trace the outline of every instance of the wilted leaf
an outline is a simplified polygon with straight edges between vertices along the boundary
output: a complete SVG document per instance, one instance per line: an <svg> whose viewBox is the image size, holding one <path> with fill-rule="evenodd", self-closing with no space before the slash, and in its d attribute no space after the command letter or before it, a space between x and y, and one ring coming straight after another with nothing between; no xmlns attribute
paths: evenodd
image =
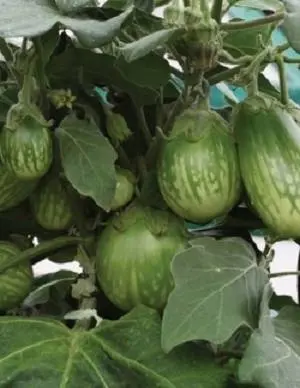
<svg viewBox="0 0 300 388"><path fill-rule="evenodd" d="M72 277L68 277L56 279L42 285L37 288L29 294L23 302L23 306L28 307L33 307L40 304L43 304L49 301L51 288L55 286L62 285L60 284L66 285L69 287L72 282L73 282L75 278L74 276Z"/></svg>
<svg viewBox="0 0 300 388"><path fill-rule="evenodd" d="M282 309L277 317L272 320L270 316L268 305L270 297L270 292L268 289L262 303L260 324L258 329L251 336L248 347L241 362L239 370L239 377L242 382L256 383L263 388L284 388L282 387L297 388L300 386L300 343L299 334L300 328L299 324L300 320L300 311L298 307L287 306Z"/></svg>
<svg viewBox="0 0 300 388"><path fill-rule="evenodd" d="M110 210L110 205L115 192L116 182L116 175L114 165L117 155L110 143L101 133L94 123L81 120L79 120L72 116L68 116L61 124L56 133L59 140L61 157L65 175L75 189L82 195L93 198L97 205L105 210Z"/></svg>
<svg viewBox="0 0 300 388"><path fill-rule="evenodd" d="M15 387L26 384L26 388L47 387L61 387L80 388L85 387L114 388L130 387L152 388L156 387L167 388L223 388L228 375L228 371L215 363L211 355L196 345L187 345L167 355L162 352L160 345L160 319L157 313L145 307L139 307L118 321L111 322L103 320L98 328L90 331L69 330L61 324L54 321L35 318L24 319L9 317L0 318L0 386Z"/></svg>
<svg viewBox="0 0 300 388"><path fill-rule="evenodd" d="M264 286L268 280L267 276L263 269L257 266L255 253L252 247L243 240L238 238L225 238L219 241L209 237L203 237L193 241L193 246L175 256L172 265L172 271L176 287L170 295L164 314L162 330L162 340L163 348L167 351L182 343L193 340L206 340L219 344L225 342L242 324L255 329L258 323L259 307L262 293Z"/></svg>
<svg viewBox="0 0 300 388"><path fill-rule="evenodd" d="M100 21L84 18L64 16L59 11L52 0L0 0L0 36L5 38L12 37L31 37L40 35L49 30L58 23L72 30L81 42L83 44L91 48L100 46L110 41L119 31L123 23L132 10L128 10L117 16L106 21Z"/></svg>
<svg viewBox="0 0 300 388"><path fill-rule="evenodd" d="M130 62L142 57L146 55L172 38L176 31L177 33L179 29L166 29L157 31L138 40L127 44L123 46L120 50L126 61Z"/></svg>

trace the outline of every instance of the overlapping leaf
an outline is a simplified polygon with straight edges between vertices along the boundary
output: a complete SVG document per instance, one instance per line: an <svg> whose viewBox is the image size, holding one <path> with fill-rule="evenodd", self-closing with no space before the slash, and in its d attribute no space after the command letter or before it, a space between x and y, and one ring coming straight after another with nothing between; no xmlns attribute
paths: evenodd
<svg viewBox="0 0 300 388"><path fill-rule="evenodd" d="M226 341L242 324L254 329L258 326L259 308L263 289L268 280L265 271L257 266L255 254L251 246L241 239L237 238L227 238L220 240L207 237L203 237L192 242L192 247L174 257L172 265L172 271L175 283L175 289L171 294L164 314L162 330L162 340L163 348L167 351L182 343L193 340L207 340L218 344Z"/></svg>
<svg viewBox="0 0 300 388"><path fill-rule="evenodd" d="M70 330L61 324L54 321L33 318L25 319L9 317L0 318L0 386L26 386L26 388L35 388L41 386L50 387L79 388L86 387L113 388L132 387L151 388L155 387L168 388L222 388L228 375L227 371L215 363L209 354L195 345L188 345L168 355L164 354L160 347L160 319L157 313L145 307L140 307L118 321L113 322L103 321L98 328L88 332Z"/></svg>
<svg viewBox="0 0 300 388"><path fill-rule="evenodd" d="M40 35L48 31L57 24L62 25L72 30L83 44L88 47L98 47L110 41L119 31L123 23L131 12L130 9L117 16L106 21L100 21L91 19L76 17L72 17L61 14L53 1L49 0L0 0L0 36L5 38L10 37L30 37Z"/></svg>
<svg viewBox="0 0 300 388"><path fill-rule="evenodd" d="M300 2L293 0L284 0L284 2L286 9L285 17L283 27L286 35L290 44L294 50L300 53Z"/></svg>
<svg viewBox="0 0 300 388"><path fill-rule="evenodd" d="M261 317L259 327L252 335L239 369L239 377L242 382L255 383L264 388L281 388L283 387L296 388L300 387L300 341L299 337L300 327L300 312L298 307L287 306L283 308L275 319L271 319L268 305L270 296L270 292L267 288L263 299L261 309Z"/></svg>
<svg viewBox="0 0 300 388"><path fill-rule="evenodd" d="M110 143L101 133L94 123L76 119L74 116L68 116L61 124L56 133L59 140L62 164L67 178L75 189L81 194L93 198L97 205L105 210L110 210L110 205L115 192L116 183L115 162L117 155Z"/></svg>

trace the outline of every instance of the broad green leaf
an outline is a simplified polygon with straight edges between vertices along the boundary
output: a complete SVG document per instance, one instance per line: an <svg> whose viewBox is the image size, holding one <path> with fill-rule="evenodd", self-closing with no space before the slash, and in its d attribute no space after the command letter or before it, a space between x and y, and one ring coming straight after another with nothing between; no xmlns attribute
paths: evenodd
<svg viewBox="0 0 300 388"><path fill-rule="evenodd" d="M172 271L175 283L175 287L170 296L164 313L162 331L162 344L164 349L168 351L185 342L195 340L206 340L218 344L222 343L229 339L236 330L243 325L253 329L257 327L260 302L264 286L268 280L265 271L257 266L255 253L252 247L242 239L236 238L226 238L219 240L204 236L193 241L192 247L175 256L172 265Z"/></svg>
<svg viewBox="0 0 300 388"><path fill-rule="evenodd" d="M146 55L160 46L164 44L170 40L177 31L178 34L178 29L166 29L160 30L155 32L140 39L131 43L124 45L120 50L126 61L130 62L142 57Z"/></svg>
<svg viewBox="0 0 300 388"><path fill-rule="evenodd" d="M256 383L263 388L284 388L282 387L297 388L300 386L300 341L299 334L300 328L299 324L300 320L300 311L298 307L287 306L282 309L277 317L272 320L270 317L270 312L268 308L269 294L262 302L262 310L259 328L252 334L247 348L239 368L239 377L242 382Z"/></svg>
<svg viewBox="0 0 300 388"><path fill-rule="evenodd" d="M261 43L259 39L259 35L260 35L265 45L267 45L271 36L272 31L275 27L269 24L262 26L258 26L251 28L229 31L228 32L224 39L224 47L232 56L237 57L248 55L255 55L261 51Z"/></svg>
<svg viewBox="0 0 300 388"><path fill-rule="evenodd" d="M91 48L103 45L110 41L119 31L123 23L131 12L130 9L117 16L106 21L99 21L85 18L64 16L59 11L52 0L0 0L0 6L1 10L0 17L0 36L5 38L12 37L31 37L40 35L48 31L58 23L73 31L82 44Z"/></svg>
<svg viewBox="0 0 300 388"><path fill-rule="evenodd" d="M110 204L115 192L116 182L115 169L114 164L117 158L117 155L110 143L101 133L97 126L91 122L76 119L74 116L70 116L63 120L56 132L59 141L62 164L67 178L75 189L82 195L93 198L97 205L105 210L110 210Z"/></svg>
<svg viewBox="0 0 300 388"><path fill-rule="evenodd" d="M230 3L231 4L236 6L247 7L264 11L268 10L276 12L282 10L283 6L282 2L279 0L231 0Z"/></svg>
<svg viewBox="0 0 300 388"><path fill-rule="evenodd" d="M286 11L283 26L284 31L291 46L296 52L300 53L300 2L292 0L285 0L284 2L286 9Z"/></svg>
<svg viewBox="0 0 300 388"><path fill-rule="evenodd" d="M167 84L170 78L170 67L168 61L164 59L160 56L153 53L150 53L144 57L129 63L125 61L122 57L117 61L115 65L125 79L135 85L138 85L142 87L148 87L153 89L157 89Z"/></svg>
<svg viewBox="0 0 300 388"><path fill-rule="evenodd" d="M78 74L81 73L86 83L90 83L96 85L110 85L129 94L142 104L152 104L157 98L158 92L152 89L137 85L127 80L116 66L116 58L110 55L104 54L97 54L89 50L71 48L73 49L66 50L63 54L53 58L47 69L53 86L60 88L62 84L68 87L78 83ZM144 76L147 81L147 71Z"/></svg>
<svg viewBox="0 0 300 388"><path fill-rule="evenodd" d="M162 352L160 345L160 319L158 314L154 311L141 306L117 321L102 321L99 327L90 331L69 330L61 324L50 320L34 318L25 318L4 317L0 318L0 385L10 387L22 387L31 388L42 387L80 388L84 387L115 388L121 387L166 388L223 388L228 375L228 371L215 363L210 354L196 345L187 345L167 355Z"/></svg>

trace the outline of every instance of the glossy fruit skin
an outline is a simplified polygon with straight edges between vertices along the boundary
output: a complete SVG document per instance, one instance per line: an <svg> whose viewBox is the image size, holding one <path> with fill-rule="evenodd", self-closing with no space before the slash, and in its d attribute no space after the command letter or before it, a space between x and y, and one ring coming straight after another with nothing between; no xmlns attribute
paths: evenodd
<svg viewBox="0 0 300 388"><path fill-rule="evenodd" d="M51 166L53 156L51 135L49 129L43 126L30 116L26 116L20 121L19 125L12 129L5 126L2 131L0 139L1 153L1 159L6 168L14 174L19 180L33 180L43 177Z"/></svg>
<svg viewBox="0 0 300 388"><path fill-rule="evenodd" d="M30 198L31 208L37 222L44 228L48 230L66 230L71 226L73 218L72 211L68 196L62 184L58 178L54 177L46 178L48 179L43 180L31 196Z"/></svg>
<svg viewBox="0 0 300 388"><path fill-rule="evenodd" d="M207 109L192 108L185 111L176 120L170 135L170 139L165 142L158 160L157 171L158 184L164 200L173 212L185 219L197 223L206 223L219 216L226 214L237 202L240 196L241 188L241 182L235 141L225 121L216 113Z"/></svg>
<svg viewBox="0 0 300 388"><path fill-rule="evenodd" d="M116 210L124 206L129 203L134 194L135 186L135 178L130 171L125 169L117 168L116 171L116 179L117 181L115 194L111 206L111 210Z"/></svg>
<svg viewBox="0 0 300 388"><path fill-rule="evenodd" d="M115 216L99 237L97 245L96 264L96 272L99 284L110 301L121 310L129 311L140 303L159 310L165 306L169 294L173 288L173 279L170 269L170 265L174 255L185 247L187 240L183 230L182 221L170 213L139 206L127 209L119 216Z"/></svg>
<svg viewBox="0 0 300 388"><path fill-rule="evenodd" d="M25 298L29 293L31 289L33 279L33 275L31 267L29 263L17 265L6 270L2 273L0 273L0 310L6 310L14 308L19 306L19 305ZM0 241L0 266L7 262L10 262L12 257L21 252L21 251L16 245L9 242L4 241Z"/></svg>
<svg viewBox="0 0 300 388"><path fill-rule="evenodd" d="M288 111L277 101L271 97L261 94L254 97L250 97L238 106L234 116L234 128L238 144L239 159L243 181L251 204L265 224L274 232L282 238L300 237L300 128Z"/></svg>
<svg viewBox="0 0 300 388"><path fill-rule="evenodd" d="M4 211L18 205L26 199L33 191L37 185L37 181L22 181L17 178L2 165L0 165L0 211Z"/></svg>

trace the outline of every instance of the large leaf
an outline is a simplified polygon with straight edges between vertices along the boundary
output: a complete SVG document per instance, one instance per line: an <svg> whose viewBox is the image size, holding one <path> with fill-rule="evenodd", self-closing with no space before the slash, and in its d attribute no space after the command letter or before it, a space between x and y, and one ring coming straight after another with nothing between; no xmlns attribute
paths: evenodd
<svg viewBox="0 0 300 388"><path fill-rule="evenodd" d="M116 179L114 163L117 159L117 155L110 143L101 133L94 123L77 119L73 116L68 116L61 124L56 133L59 140L62 163L66 177L72 185L80 194L93 198L97 205L105 210L110 210L110 205L115 192L116 184Z"/></svg>
<svg viewBox="0 0 300 388"><path fill-rule="evenodd" d="M83 77L86 83L91 83L97 85L105 84L126 92L137 100L142 104L153 103L159 94L151 88L139 85L135 83L137 76L137 81L140 81L142 77L140 68L136 76L131 69L128 75L129 79L128 81L125 74L121 73L120 69L116 65L116 58L107 54L99 54L86 50L73 48L54 58L47 68L48 73L53 85L60 88L63 85L69 87L77 83L78 76L79 72ZM144 80L143 85L150 83L149 79L153 81L153 71L146 67L143 77ZM154 72L159 74L159 80L161 80L163 74L167 74L165 65L161 63L161 70ZM135 63L127 64L132 69L136 69ZM145 65L145 58L141 61L141 65ZM157 86L157 80L153 83ZM168 76L165 81L168 82Z"/></svg>
<svg viewBox="0 0 300 388"><path fill-rule="evenodd" d="M163 348L167 351L182 343L193 340L206 340L219 344L225 342L242 324L255 329L258 323L258 316L261 297L264 286L268 280L264 269L257 267L255 253L252 247L243 240L238 238L225 238L219 241L209 237L203 237L192 242L193 246L175 256L172 265L172 271L175 283L175 288L170 296L164 313L162 331L162 340Z"/></svg>
<svg viewBox="0 0 300 388"><path fill-rule="evenodd" d="M144 57L129 63L122 58L121 58L116 62L116 66L124 78L125 79L134 84L143 87L147 87L153 89L157 89L167 84L170 78L170 67L168 61L164 59L160 56L152 53Z"/></svg>
<svg viewBox="0 0 300 388"><path fill-rule="evenodd" d="M284 18L283 28L289 42L292 47L296 52L300 53L300 2L293 0L283 0L286 7L285 20Z"/></svg>
<svg viewBox="0 0 300 388"><path fill-rule="evenodd" d="M267 294L262 302L261 313L261 318L259 327L252 335L239 369L239 377L242 382L256 383L263 388L284 388L282 387L297 388L300 386L300 341L299 334L300 328L299 324L300 320L300 311L298 307L287 306L283 308L275 319L271 320L268 305L270 297L270 291L267 290Z"/></svg>
<svg viewBox="0 0 300 388"><path fill-rule="evenodd" d="M42 34L49 30L58 23L73 31L81 42L83 44L89 47L98 47L107 43L118 33L123 23L132 10L128 10L117 16L106 21L100 21L84 18L64 16L59 11L52 0L0 0L0 37L28 37L37 36Z"/></svg>
<svg viewBox="0 0 300 388"><path fill-rule="evenodd" d="M140 307L118 321L113 322L103 321L98 328L88 332L71 330L54 321L40 319L0 318L0 386L34 388L42 386L49 387L80 388L84 387L115 388L119 387L168 388L223 388L228 372L220 366L215 363L210 355L196 345L188 345L168 355L164 354L160 347L160 319L157 313L144 307Z"/></svg>

